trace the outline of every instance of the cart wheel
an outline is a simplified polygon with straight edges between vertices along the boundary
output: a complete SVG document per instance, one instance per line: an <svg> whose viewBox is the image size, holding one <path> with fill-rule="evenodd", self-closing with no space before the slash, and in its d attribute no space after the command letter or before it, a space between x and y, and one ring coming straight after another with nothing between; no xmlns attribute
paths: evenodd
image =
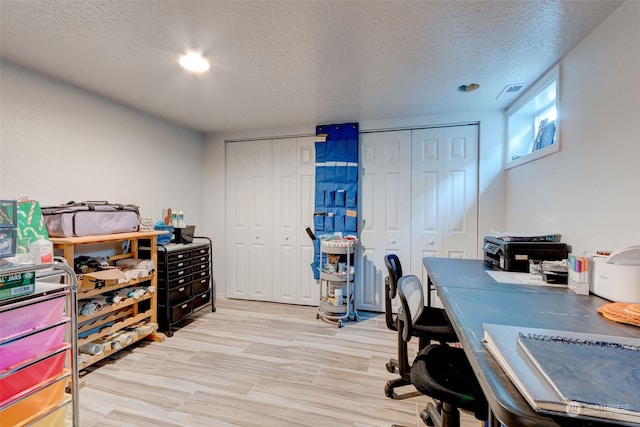
<svg viewBox="0 0 640 427"><path fill-rule="evenodd" d="M386 366L386 370L390 373L395 373L396 371L396 367L392 363L388 362L384 365Z"/></svg>
<svg viewBox="0 0 640 427"><path fill-rule="evenodd" d="M172 337L173 335L173 331L169 330L170 331L166 331L165 334L168 337Z"/></svg>
<svg viewBox="0 0 640 427"><path fill-rule="evenodd" d="M394 392L392 387L387 383L385 386L385 393L386 397L390 398L394 398L395 396L395 392Z"/></svg>
<svg viewBox="0 0 640 427"><path fill-rule="evenodd" d="M320 314L316 313L316 319L319 319L319 315Z"/></svg>
<svg viewBox="0 0 640 427"><path fill-rule="evenodd" d="M344 327L343 326L342 320L339 320L338 323L338 327L340 328Z"/></svg>

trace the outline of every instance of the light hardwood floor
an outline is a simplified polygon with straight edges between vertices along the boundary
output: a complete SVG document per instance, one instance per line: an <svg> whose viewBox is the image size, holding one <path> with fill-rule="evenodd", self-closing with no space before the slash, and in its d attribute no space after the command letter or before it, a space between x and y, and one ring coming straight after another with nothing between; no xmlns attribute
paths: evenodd
<svg viewBox="0 0 640 427"><path fill-rule="evenodd" d="M360 312L359 322L347 322L343 329L315 318L316 308L263 302L218 299L216 312L201 310L163 342L145 342L123 351L82 373L83 385L79 392L80 425L84 427L116 426L120 427L173 426L180 427L243 426L358 426L423 426L417 415L429 400L410 386L397 389L402 398L390 399L384 395L385 382L398 376L385 371L385 363L396 354L396 334L386 328L383 314ZM481 426L480 422L468 414L463 414L463 426Z"/></svg>

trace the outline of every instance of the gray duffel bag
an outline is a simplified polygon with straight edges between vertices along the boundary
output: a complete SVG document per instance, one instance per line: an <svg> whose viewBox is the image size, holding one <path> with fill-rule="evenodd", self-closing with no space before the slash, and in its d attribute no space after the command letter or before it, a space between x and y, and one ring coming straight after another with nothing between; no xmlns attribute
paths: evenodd
<svg viewBox="0 0 640 427"><path fill-rule="evenodd" d="M139 231L140 219L138 206L130 204L116 204L103 201L87 201L78 203L71 201L64 205L58 206L47 206L41 208L49 237L74 237L134 232Z"/></svg>

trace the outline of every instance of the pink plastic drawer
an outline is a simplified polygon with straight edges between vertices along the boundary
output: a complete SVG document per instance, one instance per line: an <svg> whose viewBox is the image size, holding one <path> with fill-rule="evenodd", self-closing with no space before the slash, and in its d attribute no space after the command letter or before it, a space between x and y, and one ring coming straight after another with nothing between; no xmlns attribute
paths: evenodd
<svg viewBox="0 0 640 427"><path fill-rule="evenodd" d="M63 294L58 297L51 299L27 305L23 305L19 307L0 312L0 337L4 338L27 332L36 328L52 324L63 319L66 306L66 296Z"/></svg>
<svg viewBox="0 0 640 427"><path fill-rule="evenodd" d="M56 326L50 327L17 339L7 340L0 342L0 370L20 363L40 354L52 351L63 345L67 323L62 323Z"/></svg>
<svg viewBox="0 0 640 427"><path fill-rule="evenodd" d="M1 402L48 379L59 375L63 370L67 353L68 346L64 346L55 353L43 359L25 367L8 372L4 375L0 371L0 402Z"/></svg>

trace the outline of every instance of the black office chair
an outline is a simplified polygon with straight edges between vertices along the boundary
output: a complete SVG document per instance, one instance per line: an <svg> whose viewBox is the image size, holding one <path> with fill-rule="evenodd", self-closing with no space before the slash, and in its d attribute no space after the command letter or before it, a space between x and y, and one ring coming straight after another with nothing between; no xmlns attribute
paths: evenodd
<svg viewBox="0 0 640 427"><path fill-rule="evenodd" d="M459 427L460 423L459 409L473 412L476 418L480 420L487 420L488 404L463 349L449 346L445 343L428 345L423 348L413 362L410 369L410 381L421 393L429 396L438 402L437 406L432 403L428 404L425 410L421 411L421 419L428 425L442 427ZM408 342L412 336L412 332L415 328L424 311L424 298L422 284L416 276L409 275L401 278L398 282L398 293L401 304L401 310L398 314L398 323L404 340Z"/></svg>
<svg viewBox="0 0 640 427"><path fill-rule="evenodd" d="M398 359L391 359L386 365L387 372L394 373L398 370L400 377L387 382L385 386L385 396L392 398L396 397L395 388L411 384L410 373L410 365L408 359L408 340L403 337L402 332L398 324L398 316L394 315L392 309L392 303L396 296L398 280L402 277L402 268L399 258L394 254L389 254L384 257L388 275L385 279L385 318L387 326L390 330L398 331ZM436 307L423 307L421 313L415 324L409 326L408 335L419 338L419 350L432 341L447 342L458 342L457 337L444 310Z"/></svg>

